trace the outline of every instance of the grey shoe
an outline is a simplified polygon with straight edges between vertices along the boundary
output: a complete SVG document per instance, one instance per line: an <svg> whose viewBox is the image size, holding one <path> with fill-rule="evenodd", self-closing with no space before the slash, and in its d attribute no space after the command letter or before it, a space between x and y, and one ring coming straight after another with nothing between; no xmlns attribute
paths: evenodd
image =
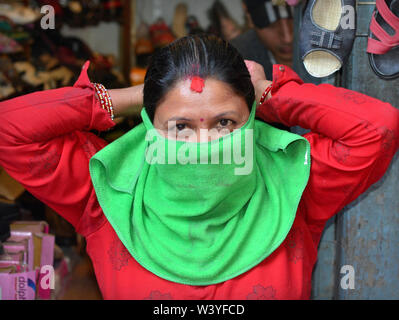
<svg viewBox="0 0 399 320"><path fill-rule="evenodd" d="M346 61L352 49L355 37L356 27L356 17L355 0L309 0L304 12L300 35L300 49L301 55L305 68L310 75L320 78L328 76L339 70Z"/></svg>

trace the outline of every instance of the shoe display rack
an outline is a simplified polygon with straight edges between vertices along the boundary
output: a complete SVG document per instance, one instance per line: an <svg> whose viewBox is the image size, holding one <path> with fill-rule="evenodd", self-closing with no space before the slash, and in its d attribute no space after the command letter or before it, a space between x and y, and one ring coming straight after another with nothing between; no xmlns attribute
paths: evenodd
<svg viewBox="0 0 399 320"><path fill-rule="evenodd" d="M121 74L116 70L130 70L130 43L131 9L132 1L121 0L115 1L108 0L104 1L52 1L48 0L26 1L14 1L1 0L0 5L0 101L35 91L53 89L65 86L73 85L85 61L90 60L92 64L90 70L93 81L102 83L109 88L122 87L128 85L129 79ZM96 51L96 47L91 47L76 34L76 36L63 36L62 31L63 26L74 28L97 27L101 22L114 23L118 25L122 39L122 65L117 65L114 57ZM49 11L40 12L44 5L49 5L53 8L54 18L54 28L43 27L43 23L48 23Z"/></svg>

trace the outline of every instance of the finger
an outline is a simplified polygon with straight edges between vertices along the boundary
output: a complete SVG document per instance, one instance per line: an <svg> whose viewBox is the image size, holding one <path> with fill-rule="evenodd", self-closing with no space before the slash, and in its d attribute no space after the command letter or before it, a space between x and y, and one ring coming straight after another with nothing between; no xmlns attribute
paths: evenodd
<svg viewBox="0 0 399 320"><path fill-rule="evenodd" d="M249 60L244 60L244 61L246 65L248 70L252 70L253 69L253 65L254 65L253 61Z"/></svg>

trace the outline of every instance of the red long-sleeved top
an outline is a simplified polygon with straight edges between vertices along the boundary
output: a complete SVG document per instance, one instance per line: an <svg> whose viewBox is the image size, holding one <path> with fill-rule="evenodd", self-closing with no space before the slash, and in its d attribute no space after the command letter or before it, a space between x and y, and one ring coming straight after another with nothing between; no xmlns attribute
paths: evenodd
<svg viewBox="0 0 399 320"><path fill-rule="evenodd" d="M274 65L272 98L258 108L257 115L267 122L280 122L287 126L299 125L312 131L304 136L311 144L311 169L310 178L299 205L295 221L287 237L278 249L257 266L241 275L222 283L206 286L195 286L179 284L162 279L140 266L124 247L104 215L99 205L91 182L88 165L89 159L108 143L89 131L94 129L100 131L109 129L115 124L100 106L88 77L86 64L76 84L72 87L34 93L0 103L0 165L31 193L70 222L87 240L87 251L92 260L99 286L105 299L306 299L310 296L312 270L317 259L317 247L326 221L382 177L398 147L399 111L389 104L355 92L325 84L321 85L306 84L289 68L279 65Z"/></svg>

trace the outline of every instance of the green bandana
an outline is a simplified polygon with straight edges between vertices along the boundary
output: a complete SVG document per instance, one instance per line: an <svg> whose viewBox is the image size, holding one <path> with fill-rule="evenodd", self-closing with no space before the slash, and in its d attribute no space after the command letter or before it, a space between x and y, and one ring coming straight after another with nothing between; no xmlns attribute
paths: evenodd
<svg viewBox="0 0 399 320"><path fill-rule="evenodd" d="M273 127L261 121L255 120L255 103L245 126L221 138L203 143L193 143L164 138L154 128L144 108L142 112L143 123L133 129L94 155L89 164L92 181L100 204L106 217L129 252L143 267L162 278L179 283L193 285L210 285L233 278L247 271L258 264L273 252L285 239L293 223L301 196L309 178L310 164L310 146L305 138Z"/></svg>

